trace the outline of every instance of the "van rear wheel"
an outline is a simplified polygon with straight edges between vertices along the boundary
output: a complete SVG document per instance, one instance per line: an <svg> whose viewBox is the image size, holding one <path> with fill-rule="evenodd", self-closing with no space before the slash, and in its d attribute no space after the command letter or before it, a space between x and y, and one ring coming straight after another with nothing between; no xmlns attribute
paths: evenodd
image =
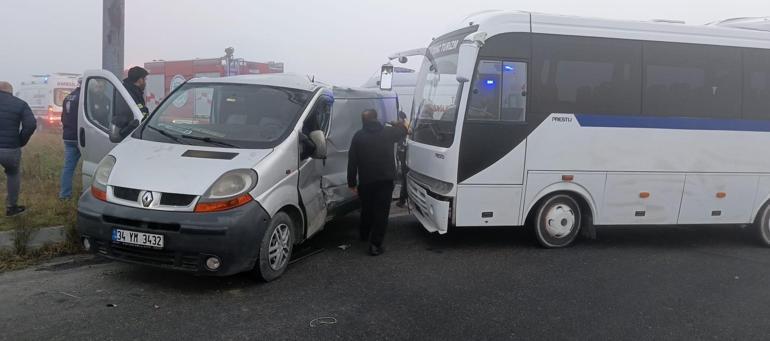
<svg viewBox="0 0 770 341"><path fill-rule="evenodd" d="M539 244L546 248L561 248L569 246L574 242L580 232L582 217L580 206L576 200L571 196L566 194L555 194L544 200L538 209L534 224L535 235Z"/></svg>
<svg viewBox="0 0 770 341"><path fill-rule="evenodd" d="M261 241L259 256L257 263L254 270L257 276L267 282L274 280L281 276L285 272L291 258L295 238L293 233L294 229L294 224L291 218L285 212L278 212L273 218Z"/></svg>

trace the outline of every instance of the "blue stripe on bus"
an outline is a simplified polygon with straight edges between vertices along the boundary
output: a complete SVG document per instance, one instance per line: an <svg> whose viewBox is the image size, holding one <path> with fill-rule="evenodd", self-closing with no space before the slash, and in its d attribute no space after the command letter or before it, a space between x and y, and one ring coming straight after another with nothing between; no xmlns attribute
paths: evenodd
<svg viewBox="0 0 770 341"><path fill-rule="evenodd" d="M693 130L738 131L757 132L770 132L770 120L750 120L728 119L689 118L681 117L653 117L598 115L589 114L574 114L581 127L602 127L625 128L641 128L664 129Z"/></svg>

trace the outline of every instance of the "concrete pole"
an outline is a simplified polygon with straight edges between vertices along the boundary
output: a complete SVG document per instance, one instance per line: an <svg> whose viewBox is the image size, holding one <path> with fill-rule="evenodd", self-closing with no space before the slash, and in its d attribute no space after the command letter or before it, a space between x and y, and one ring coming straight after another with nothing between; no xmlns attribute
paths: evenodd
<svg viewBox="0 0 770 341"><path fill-rule="evenodd" d="M102 68L115 74L118 79L122 79L124 70L124 30L125 4L124 0L103 0L103 34L102 57Z"/></svg>

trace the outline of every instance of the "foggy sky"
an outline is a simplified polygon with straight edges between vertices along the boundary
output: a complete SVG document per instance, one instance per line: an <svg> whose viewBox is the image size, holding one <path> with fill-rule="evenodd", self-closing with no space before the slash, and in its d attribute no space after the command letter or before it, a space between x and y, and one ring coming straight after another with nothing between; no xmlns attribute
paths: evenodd
<svg viewBox="0 0 770 341"><path fill-rule="evenodd" d="M286 63L286 71L314 75L319 79L333 84L358 86L377 71L389 53L428 45L431 38L447 32L447 28L471 13L489 9L506 9L629 20L672 19L685 20L689 24L701 24L726 18L748 16L770 16L770 0L701 0L697 1L669 0L400 0L382 1L346 0L317 1L313 0L296 1L200 0L170 1L126 0L126 40L125 61L127 67L158 59L169 60L220 57L227 46L235 47L237 57L255 61L280 61ZM101 0L0 0L0 80L9 80L16 85L33 74L60 72L76 72L101 67Z"/></svg>

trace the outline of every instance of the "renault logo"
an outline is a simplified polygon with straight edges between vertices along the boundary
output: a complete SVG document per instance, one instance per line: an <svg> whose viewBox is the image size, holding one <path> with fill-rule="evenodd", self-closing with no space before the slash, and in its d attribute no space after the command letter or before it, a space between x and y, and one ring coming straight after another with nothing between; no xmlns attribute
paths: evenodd
<svg viewBox="0 0 770 341"><path fill-rule="evenodd" d="M148 207L153 203L154 199L152 192L147 191L149 192L144 192L142 196L141 197L141 203L144 207Z"/></svg>

